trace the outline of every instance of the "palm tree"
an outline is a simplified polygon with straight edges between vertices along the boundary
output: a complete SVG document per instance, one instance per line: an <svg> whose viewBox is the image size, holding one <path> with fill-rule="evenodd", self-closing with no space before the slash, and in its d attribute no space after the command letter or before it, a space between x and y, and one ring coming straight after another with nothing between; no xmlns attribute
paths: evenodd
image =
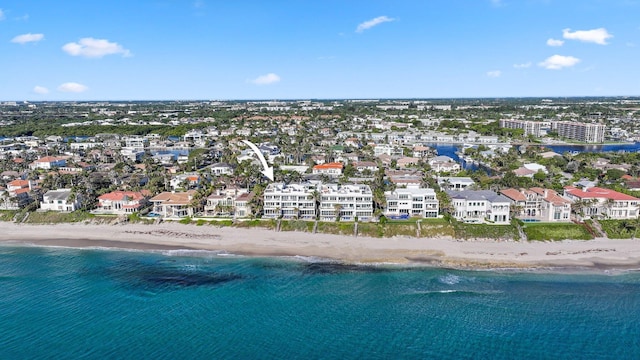
<svg viewBox="0 0 640 360"><path fill-rule="evenodd" d="M611 215L612 209L615 205L615 200L610 198L608 198L605 202L605 206L606 212L605 217L609 218L613 217Z"/></svg>
<svg viewBox="0 0 640 360"><path fill-rule="evenodd" d="M339 222L341 218L341 216L340 212L342 208L342 205L337 203L335 204L334 205L334 209L336 218L336 222Z"/></svg>

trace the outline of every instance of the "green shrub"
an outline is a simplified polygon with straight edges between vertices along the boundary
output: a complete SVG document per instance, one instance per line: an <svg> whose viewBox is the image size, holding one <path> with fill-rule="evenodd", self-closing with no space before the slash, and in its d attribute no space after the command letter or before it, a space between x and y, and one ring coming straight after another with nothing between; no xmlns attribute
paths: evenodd
<svg viewBox="0 0 640 360"><path fill-rule="evenodd" d="M538 223L534 224L528 224L523 226L523 230L527 236L528 240L533 241L564 240L570 239L583 240L593 239L593 237L584 226L572 223Z"/></svg>

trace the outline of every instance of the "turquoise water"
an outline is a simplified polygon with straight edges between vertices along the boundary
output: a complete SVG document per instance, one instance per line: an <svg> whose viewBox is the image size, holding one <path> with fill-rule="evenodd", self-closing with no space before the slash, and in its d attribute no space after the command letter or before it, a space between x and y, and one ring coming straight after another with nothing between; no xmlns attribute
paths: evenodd
<svg viewBox="0 0 640 360"><path fill-rule="evenodd" d="M640 273L591 275L461 271L442 269L343 266L335 264L292 259L225 257L206 252L142 252L109 250L1 246L0 251L0 359L105 359L222 359L280 359L284 358L379 359L638 359L640 353Z"/></svg>

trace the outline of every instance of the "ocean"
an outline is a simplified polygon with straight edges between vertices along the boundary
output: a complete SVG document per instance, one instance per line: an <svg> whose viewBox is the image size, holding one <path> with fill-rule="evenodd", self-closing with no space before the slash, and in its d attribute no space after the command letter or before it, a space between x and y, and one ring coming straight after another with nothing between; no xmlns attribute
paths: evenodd
<svg viewBox="0 0 640 360"><path fill-rule="evenodd" d="M502 271L469 271L416 267L346 265L305 258L257 258L233 256L204 251L128 251L109 249L81 249L4 245L0 247L0 359L436 359L640 359L640 273L554 273Z"/></svg>

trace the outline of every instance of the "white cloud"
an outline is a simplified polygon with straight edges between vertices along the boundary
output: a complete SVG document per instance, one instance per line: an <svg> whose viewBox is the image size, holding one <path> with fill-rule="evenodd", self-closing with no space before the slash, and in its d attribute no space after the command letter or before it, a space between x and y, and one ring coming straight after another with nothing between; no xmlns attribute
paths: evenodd
<svg viewBox="0 0 640 360"><path fill-rule="evenodd" d="M205 2L201 0L197 0L193 2L193 7L197 9L204 8L205 6Z"/></svg>
<svg viewBox="0 0 640 360"><path fill-rule="evenodd" d="M546 44L549 46L555 47L559 47L563 45L565 41L551 38L547 40Z"/></svg>
<svg viewBox="0 0 640 360"><path fill-rule="evenodd" d="M2 9L0 9L0 21L4 20L5 18L5 17L4 13Z"/></svg>
<svg viewBox="0 0 640 360"><path fill-rule="evenodd" d="M395 21L395 19L394 18L390 18L386 16L380 16L364 22L363 22L357 26L356 32L360 33L366 30L383 23Z"/></svg>
<svg viewBox="0 0 640 360"><path fill-rule="evenodd" d="M531 67L532 63L530 62L526 62L528 63L514 64L513 66L514 68L519 69L527 68Z"/></svg>
<svg viewBox="0 0 640 360"><path fill-rule="evenodd" d="M502 0L490 0L491 4L495 7L500 7L505 5L503 3Z"/></svg>
<svg viewBox="0 0 640 360"><path fill-rule="evenodd" d="M60 85L57 89L57 90L61 92L65 92L80 93L88 90L88 87L82 84L77 83L73 82L68 82Z"/></svg>
<svg viewBox="0 0 640 360"><path fill-rule="evenodd" d="M48 94L50 90L45 87L40 86L36 86L33 88L33 92L37 94Z"/></svg>
<svg viewBox="0 0 640 360"><path fill-rule="evenodd" d="M568 28L563 30L563 38L573 40L578 40L584 42L589 42L598 44L603 45L607 45L607 39L614 37L604 28L601 28L589 30L580 30L572 32Z"/></svg>
<svg viewBox="0 0 640 360"><path fill-rule="evenodd" d="M251 80L249 81L257 85L267 85L276 83L280 81L281 79L277 74L271 73L267 74L256 77L258 78Z"/></svg>
<svg viewBox="0 0 640 360"><path fill-rule="evenodd" d="M77 43L73 42L65 44L62 48L67 54L74 56L81 56L89 58L100 58L107 55L120 54L125 57L131 56L131 52L117 43L111 42L105 39L83 38Z"/></svg>
<svg viewBox="0 0 640 360"><path fill-rule="evenodd" d="M34 34L28 33L26 34L18 35L11 40L12 43L16 43L23 44L31 42L37 42L43 39L45 35L41 34Z"/></svg>
<svg viewBox="0 0 640 360"><path fill-rule="evenodd" d="M571 56L554 55L539 63L538 65L547 69L556 70L561 69L565 67L571 67L575 65L581 61L581 60L575 57Z"/></svg>
<svg viewBox="0 0 640 360"><path fill-rule="evenodd" d="M501 76L501 71L499 70L491 70L493 71L488 71L486 74L487 76L492 78L496 78Z"/></svg>

